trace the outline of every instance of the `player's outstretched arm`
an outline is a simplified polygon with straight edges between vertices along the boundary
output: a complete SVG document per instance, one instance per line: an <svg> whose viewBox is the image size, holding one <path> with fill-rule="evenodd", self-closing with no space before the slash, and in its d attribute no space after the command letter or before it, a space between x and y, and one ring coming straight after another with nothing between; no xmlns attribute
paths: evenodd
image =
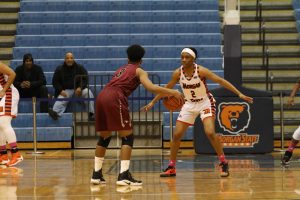
<svg viewBox="0 0 300 200"><path fill-rule="evenodd" d="M294 106L294 98L296 94L300 87L300 78L298 81L294 86L288 99L288 102L287 102L289 106Z"/></svg>
<svg viewBox="0 0 300 200"><path fill-rule="evenodd" d="M169 88L173 88L177 81L174 84L173 77L169 83L165 86L167 87L161 87L154 84L149 80L147 72L139 68L137 70L137 74L143 86L148 90L153 93L157 94L153 100L147 105L140 109L146 111L152 108L157 101L161 98L165 96L174 96L180 100L180 101L184 102L183 96L179 91L171 89Z"/></svg>
<svg viewBox="0 0 300 200"><path fill-rule="evenodd" d="M10 86L13 82L16 76L15 72L9 67L3 63L0 62L0 73L2 73L8 76L8 78L5 85L4 85L2 90L0 92L0 98L2 98L4 96L6 91Z"/></svg>
<svg viewBox="0 0 300 200"><path fill-rule="evenodd" d="M218 83L224 87L225 88L231 91L236 94L240 98L248 102L249 103L253 103L253 98L245 95L241 93L238 89L229 82L226 80L220 77L206 68L199 66L199 73L203 76L204 76L208 79L212 80L213 82Z"/></svg>

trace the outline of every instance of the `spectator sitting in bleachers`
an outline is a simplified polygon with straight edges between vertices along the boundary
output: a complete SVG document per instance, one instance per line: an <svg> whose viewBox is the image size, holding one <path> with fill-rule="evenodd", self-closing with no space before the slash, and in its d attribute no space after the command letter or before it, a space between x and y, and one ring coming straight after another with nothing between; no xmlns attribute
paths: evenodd
<svg viewBox="0 0 300 200"><path fill-rule="evenodd" d="M23 57L23 64L19 66L15 69L16 77L14 83L15 87L18 89L21 98L28 98L32 97L43 98L48 98L48 91L46 85L46 79L44 73L42 69L43 68L38 65L34 64L33 58L31 54L25 54ZM40 112L48 112L48 101L41 101L40 106Z"/></svg>
<svg viewBox="0 0 300 200"><path fill-rule="evenodd" d="M64 63L56 68L55 72L52 79L52 83L55 90L55 96L58 98L71 98L74 94L78 97L89 98L94 98L92 92L87 88L88 82L88 74L86 70L83 66L76 63L74 57L71 52L66 53ZM49 109L49 115L56 121L65 111L69 101L56 101L53 107L53 109ZM89 106L89 120L94 120L94 101L85 101L86 106Z"/></svg>

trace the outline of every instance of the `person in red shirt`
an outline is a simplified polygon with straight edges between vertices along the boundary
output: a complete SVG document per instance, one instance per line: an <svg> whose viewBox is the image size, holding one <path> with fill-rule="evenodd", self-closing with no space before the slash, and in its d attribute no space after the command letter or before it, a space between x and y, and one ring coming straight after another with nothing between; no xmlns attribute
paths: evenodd
<svg viewBox="0 0 300 200"><path fill-rule="evenodd" d="M132 177L129 168L130 160L134 137L133 136L133 130L129 113L128 104L128 96L141 84L149 91L156 94L160 94L174 96L179 99L183 104L184 99L179 91L166 88L155 85L149 80L148 75L141 67L142 59L145 53L145 51L143 47L139 45L132 45L127 48L128 64L121 67L115 72L112 79L98 95L96 101L96 110L95 114L96 118L96 131L100 135L95 152L95 164L91 180L91 183L96 184L106 183L102 173L102 166L104 159L105 153L110 141L112 132L116 130L122 139L121 153L120 157L121 163L120 171L116 185L142 185L142 181L136 180Z"/></svg>

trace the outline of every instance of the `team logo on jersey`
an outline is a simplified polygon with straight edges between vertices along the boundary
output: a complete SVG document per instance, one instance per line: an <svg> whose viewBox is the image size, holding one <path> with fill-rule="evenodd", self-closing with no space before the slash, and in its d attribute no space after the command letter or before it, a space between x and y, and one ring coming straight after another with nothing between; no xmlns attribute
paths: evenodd
<svg viewBox="0 0 300 200"><path fill-rule="evenodd" d="M183 83L182 86L183 89L195 89L200 87L201 86L200 81L199 83L191 84L189 84Z"/></svg>
<svg viewBox="0 0 300 200"><path fill-rule="evenodd" d="M224 147L253 147L254 144L258 143L259 139L259 135L250 135L246 133L246 129L247 129L251 120L250 107L248 103L240 102L227 102L219 104L218 109L218 122L220 126L223 130L230 134L218 134L221 141L224 145Z"/></svg>

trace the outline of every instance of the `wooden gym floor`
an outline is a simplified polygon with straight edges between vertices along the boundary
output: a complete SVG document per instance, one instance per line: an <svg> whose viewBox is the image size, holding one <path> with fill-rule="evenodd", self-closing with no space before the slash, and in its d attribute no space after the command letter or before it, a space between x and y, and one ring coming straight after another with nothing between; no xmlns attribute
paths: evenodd
<svg viewBox="0 0 300 200"><path fill-rule="evenodd" d="M143 181L143 186L116 186L116 180L119 168L118 162L119 150L108 150L106 159L103 166L104 176L107 182L105 185L93 185L89 183L93 166L93 150L46 150L44 155L33 156L22 151L25 160L16 167L8 168L0 167L0 199L18 200L29 199L73 199L77 200L86 199L90 200L131 199L146 200L159 199L185 200L198 199L220 199L224 200L247 199L300 199L300 150L297 149L289 168L282 168L280 161L282 153L262 154L248 154L228 155L231 175L227 178L220 178L218 172L218 162L215 155L196 155L193 150L181 150L177 167L177 178L160 178L159 174L162 168L166 166L168 158L164 150L134 150L131 165L131 171L134 177Z"/></svg>

